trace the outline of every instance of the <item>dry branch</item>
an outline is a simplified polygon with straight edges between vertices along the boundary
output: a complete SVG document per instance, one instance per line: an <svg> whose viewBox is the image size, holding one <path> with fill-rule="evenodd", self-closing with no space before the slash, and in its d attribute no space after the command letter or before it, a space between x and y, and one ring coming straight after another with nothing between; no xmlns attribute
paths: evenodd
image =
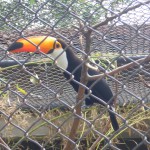
<svg viewBox="0 0 150 150"><path fill-rule="evenodd" d="M114 15L114 16L106 18L106 20L95 25L91 28L88 28L86 32L85 27L84 29L85 25L83 25L80 21L79 24L79 29L78 27L74 27L81 31L85 38L85 43L86 41L85 48L85 52L87 55L90 51L91 42L91 38L92 28L95 29L96 29L101 26L108 24L108 22L112 21L118 17L119 17L124 14L128 13L128 12L137 8L143 5L150 3L150 1L146 1L148 2L138 4L132 7L127 8L129 9L124 9L123 11L119 13ZM86 85L89 80L95 80L99 78L101 78L107 75L113 75L120 72L121 71L127 69L145 61L149 61L150 60L150 56L147 57L143 59L140 59L138 60L113 70L113 71L106 73L98 75L92 76L88 75L88 65L86 62L86 61L88 58L89 57L84 55L83 57L83 61L85 62L82 66L81 76L80 83L84 85ZM68 140L66 145L65 146L64 150L70 150L74 148L76 146L70 141L75 141L76 136L76 132L77 132L80 120L80 118L79 117L75 117L70 131L69 138L71 140ZM79 88L77 97L76 102L75 111L76 115L81 116L81 102L80 102L83 98L84 97L85 89L84 87L80 85ZM97 140L93 146L94 148L96 144L97 142ZM82 44L81 38L80 40L80 44ZM103 2L102 0L101 3ZM98 140L99 142L99 139Z"/></svg>
<svg viewBox="0 0 150 150"><path fill-rule="evenodd" d="M122 71L130 68L141 64L142 63L147 62L145 61L149 62L150 60L150 55L147 56L147 57L139 59L135 61L122 66L115 69L109 72L106 72L102 74L90 76L88 73L88 80L96 80L100 78L102 78L109 75L112 76L115 74L117 74Z"/></svg>
<svg viewBox="0 0 150 150"><path fill-rule="evenodd" d="M112 21L117 18L124 14L128 13L128 12L137 8L138 8L143 5L148 4L150 3L150 1L146 1L148 2L144 2L136 5L123 10L123 11L117 14L116 14L113 16L106 18L106 20L104 20L104 21L97 24L92 27L91 29L94 28L92 29L96 29L101 26L109 24L107 23L111 21Z"/></svg>
<svg viewBox="0 0 150 150"><path fill-rule="evenodd" d="M99 136L96 140L97 141L94 141L92 145L89 149L90 150L95 150L97 145L102 139L104 137ZM110 119L106 124L102 131L103 133L107 131L108 129L109 123L110 125Z"/></svg>
<svg viewBox="0 0 150 150"><path fill-rule="evenodd" d="M68 141L64 149L65 150L70 150L74 149L75 145L71 142L72 141L75 141L76 136L76 132L77 132L80 120L80 118L79 117L75 117L71 128L69 138L70 139L72 140L70 141L70 140L69 140ZM81 107L82 103L81 102L84 97L85 92L85 88L84 87L80 85L78 91L78 93L76 101L75 112L77 116L81 116ZM82 67L81 74L80 83L84 85L86 85L88 81L87 75L88 69L87 65L86 64L85 62ZM85 52L88 53L90 51L91 39L91 32L89 32L85 34L86 42ZM85 55L83 56L83 60L87 60L89 56Z"/></svg>
<svg viewBox="0 0 150 150"><path fill-rule="evenodd" d="M140 79L144 85L148 88L150 88L150 83L148 83L144 80L143 76L139 75Z"/></svg>
<svg viewBox="0 0 150 150"><path fill-rule="evenodd" d="M0 145L3 145L3 148L7 150L11 150L8 145L4 142L4 141L0 136L0 142L1 144Z"/></svg>

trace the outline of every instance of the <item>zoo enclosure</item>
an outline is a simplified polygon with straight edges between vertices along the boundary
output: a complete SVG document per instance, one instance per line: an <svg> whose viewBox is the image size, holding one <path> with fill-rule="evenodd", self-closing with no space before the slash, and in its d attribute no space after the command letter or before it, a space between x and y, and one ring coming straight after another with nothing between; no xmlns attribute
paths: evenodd
<svg viewBox="0 0 150 150"><path fill-rule="evenodd" d="M139 1L115 1L111 2L101 1L74 1L20 1L8 2L2 1L0 19L1 29L0 34L1 72L0 76L1 84L1 114L2 118L1 133L1 146L10 147L14 149L20 145L22 141L26 139L33 142L42 149L46 148L46 145L59 137L66 141L70 141L75 149L82 148L81 142L93 132L96 137L95 141L96 145L92 144L88 147L100 146L97 144L101 142L102 137L109 142L102 144L103 149L111 148L118 149L114 142L116 133L103 131L98 125L105 124L106 120L102 120L106 113L102 111L101 115L92 116L96 118L86 118L75 113L76 99L77 94L72 88L69 83L63 76L61 69L53 65L52 61L47 55L27 54L8 55L7 49L17 38L35 35L47 35L63 38L69 45L73 47L75 52L79 57L84 58L83 50L85 50L87 38L83 32L91 31L92 42L90 46L90 58L91 64L98 67L102 70L106 70L110 71L118 67L128 63L134 62L138 59L149 57L150 51L150 36L149 5L150 1L141 2ZM126 128L143 139L134 147L134 149L139 148L142 144L149 145L148 137L150 132L149 123L145 123L149 118L149 105L150 95L149 86L150 76L149 71L150 67L149 60L143 63L139 63L135 66L122 71L113 76L107 75L106 79L116 97L116 106L118 117L123 128ZM64 127L69 121L71 117L76 117L82 119L82 124L91 122L94 128L87 125L85 131L77 136L79 140L70 138L68 133L66 133ZM45 143L36 139L38 132L33 134L31 131L39 127L39 123L42 127L55 129L54 133L50 134ZM69 109L70 114L65 118L61 118L59 124L53 121L54 117L53 110L59 107L62 109ZM9 142L3 143L8 134L15 138L16 131L13 133L14 129L19 133L19 140L12 146ZM17 119L16 114L23 112L23 115L18 116L28 121L21 125ZM130 121L130 118L137 116L135 112L140 113L144 116L141 121L138 117L137 120ZM31 124L26 123L31 119L32 114L27 111L32 111L36 116ZM42 82L42 84L36 84L34 82L36 75ZM43 133L39 131L39 136L45 136L47 129L42 129ZM128 112L129 113L121 113L123 105ZM84 103L82 107L83 112L87 110ZM57 91L60 94L60 98L56 98ZM139 111L143 105L145 110ZM95 110L99 111L95 105ZM45 116L49 112L49 117ZM122 115L123 119L118 116ZM11 7L8 3L12 3ZM30 115L29 119L26 115ZM131 108L127 108L129 105ZM10 129L10 125L13 129Z"/></svg>

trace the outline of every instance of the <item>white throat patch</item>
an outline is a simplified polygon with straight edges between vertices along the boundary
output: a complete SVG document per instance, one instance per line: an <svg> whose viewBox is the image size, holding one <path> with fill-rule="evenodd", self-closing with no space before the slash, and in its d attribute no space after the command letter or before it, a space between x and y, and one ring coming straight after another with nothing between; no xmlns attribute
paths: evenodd
<svg viewBox="0 0 150 150"><path fill-rule="evenodd" d="M66 70L68 66L68 62L66 54L66 51L62 50L64 49L60 49L58 50L54 50L52 54L50 54L53 59L57 62L57 66L63 68L65 70Z"/></svg>

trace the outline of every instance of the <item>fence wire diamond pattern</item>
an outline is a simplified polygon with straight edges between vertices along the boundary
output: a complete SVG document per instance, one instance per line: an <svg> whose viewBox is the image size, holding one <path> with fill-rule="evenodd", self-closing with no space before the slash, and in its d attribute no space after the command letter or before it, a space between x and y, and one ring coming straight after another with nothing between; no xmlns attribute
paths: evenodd
<svg viewBox="0 0 150 150"><path fill-rule="evenodd" d="M10 150L23 149L44 150L60 149L69 150L87 150L85 149L93 150L97 149L108 150L112 149L121 150L131 149L136 150L141 149L146 150L150 150L150 49L150 1L128 0L115 0L111 1L101 0L82 0L78 1L74 0L27 0L23 1L19 0L11 1L1 0L0 11L0 111L0 148ZM22 47L13 46L13 50L17 49L24 52L15 53L10 51L12 44L16 42L20 38L24 40L23 46L28 43L27 49L23 50ZM45 51L55 37L56 39L51 53L49 48L47 54ZM61 46L63 51L56 57L52 57L54 52L60 50ZM115 129L113 122L116 118L120 128ZM41 35L46 38L37 44L36 42ZM68 60L66 68L62 65ZM68 54L71 48L74 53ZM49 43L44 43L49 38ZM37 39L32 41L33 36ZM35 52L31 51L34 46ZM41 44L45 45L44 50ZM63 58L60 64L60 58ZM54 37L53 39L48 37Z"/></svg>

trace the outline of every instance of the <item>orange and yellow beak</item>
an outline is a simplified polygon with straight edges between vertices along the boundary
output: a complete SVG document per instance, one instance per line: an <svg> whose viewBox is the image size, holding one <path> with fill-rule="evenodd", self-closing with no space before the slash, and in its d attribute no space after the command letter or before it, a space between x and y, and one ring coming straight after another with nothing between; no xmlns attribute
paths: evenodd
<svg viewBox="0 0 150 150"><path fill-rule="evenodd" d="M18 40L14 43L8 48L8 51L13 53L28 52L34 52L38 53L42 52L46 54L50 53L55 49L57 42L56 38L48 36L49 37L45 36L30 36L32 37L28 37L24 39L25 38L22 38Z"/></svg>

